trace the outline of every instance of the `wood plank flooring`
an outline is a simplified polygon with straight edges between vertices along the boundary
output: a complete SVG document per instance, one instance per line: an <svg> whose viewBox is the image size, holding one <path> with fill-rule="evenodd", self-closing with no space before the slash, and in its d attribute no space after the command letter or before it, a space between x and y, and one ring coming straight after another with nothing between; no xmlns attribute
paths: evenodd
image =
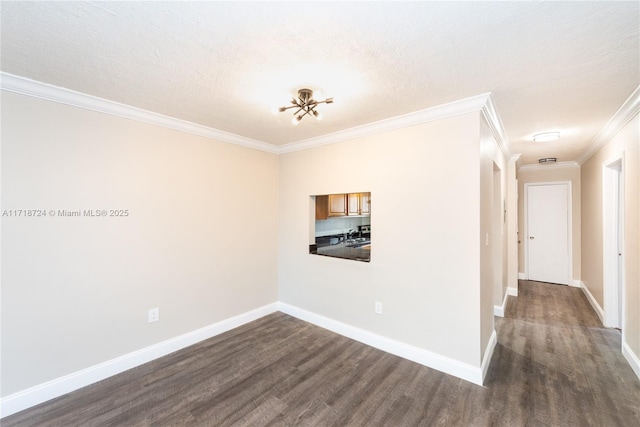
<svg viewBox="0 0 640 427"><path fill-rule="evenodd" d="M480 387L356 342L281 313L274 314L160 359L1 420L2 426L381 426L640 426L640 382L620 353L621 339L619 331L604 329L581 291L577 288L532 282L520 282L519 298L510 297L505 317L496 319L498 342L484 388Z"/></svg>

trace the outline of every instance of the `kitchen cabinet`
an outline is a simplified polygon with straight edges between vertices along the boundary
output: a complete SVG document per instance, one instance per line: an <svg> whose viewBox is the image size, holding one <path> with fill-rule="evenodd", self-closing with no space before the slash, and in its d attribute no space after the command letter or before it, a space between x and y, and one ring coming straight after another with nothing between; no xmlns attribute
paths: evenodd
<svg viewBox="0 0 640 427"><path fill-rule="evenodd" d="M365 215L368 216L371 214L370 197L370 193L361 193L361 198L360 202L361 208L361 215Z"/></svg>
<svg viewBox="0 0 640 427"><path fill-rule="evenodd" d="M329 217L344 216L348 215L348 203L347 194L332 194L328 196L329 208L328 215Z"/></svg>
<svg viewBox="0 0 640 427"><path fill-rule="evenodd" d="M371 211L370 210L370 193L352 193L348 195L348 216L369 216Z"/></svg>
<svg viewBox="0 0 640 427"><path fill-rule="evenodd" d="M352 193L348 195L348 208L347 215L352 216L356 216L361 214L361 193Z"/></svg>
<svg viewBox="0 0 640 427"><path fill-rule="evenodd" d="M370 193L357 193L341 194L321 195L315 196L316 204L315 206L316 212L315 220L325 220L331 217L358 216L370 216Z"/></svg>
<svg viewBox="0 0 640 427"><path fill-rule="evenodd" d="M316 213L315 220L325 220L328 218L329 208L329 202L328 200L329 196L325 195L320 195L315 197L316 205Z"/></svg>

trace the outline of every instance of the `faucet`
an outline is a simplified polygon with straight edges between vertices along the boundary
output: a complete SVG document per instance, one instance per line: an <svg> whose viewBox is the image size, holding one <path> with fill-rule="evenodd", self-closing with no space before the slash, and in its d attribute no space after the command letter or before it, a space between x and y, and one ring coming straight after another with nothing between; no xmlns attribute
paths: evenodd
<svg viewBox="0 0 640 427"><path fill-rule="evenodd" d="M355 232L355 229L349 229L347 233L347 239L349 240L353 240Z"/></svg>

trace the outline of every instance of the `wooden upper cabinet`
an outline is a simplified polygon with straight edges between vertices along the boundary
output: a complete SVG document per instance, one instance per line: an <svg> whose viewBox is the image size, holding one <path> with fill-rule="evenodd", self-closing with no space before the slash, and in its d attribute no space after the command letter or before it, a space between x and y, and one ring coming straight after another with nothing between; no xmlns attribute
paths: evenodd
<svg viewBox="0 0 640 427"><path fill-rule="evenodd" d="M328 217L342 216L346 216L348 212L347 211L348 202L347 201L347 194L332 194L328 196L329 206Z"/></svg>
<svg viewBox="0 0 640 427"><path fill-rule="evenodd" d="M360 215L361 213L361 204L360 202L361 198L361 194L359 193L350 193L352 194L348 194L348 215L353 216Z"/></svg>
<svg viewBox="0 0 640 427"><path fill-rule="evenodd" d="M352 193L348 194L340 194L322 195L316 196L316 220L324 220L330 217L353 216L369 216L371 211L370 204L370 193Z"/></svg>
<svg viewBox="0 0 640 427"><path fill-rule="evenodd" d="M371 213L371 207L370 205L371 201L370 194L372 193L361 193L360 205L361 207L361 215L370 215Z"/></svg>
<svg viewBox="0 0 640 427"><path fill-rule="evenodd" d="M316 196L316 220L326 220L328 217L329 209L328 204L329 204L327 195L322 195L320 196Z"/></svg>
<svg viewBox="0 0 640 427"><path fill-rule="evenodd" d="M370 193L352 193L348 195L348 215L353 216L366 216L370 215Z"/></svg>

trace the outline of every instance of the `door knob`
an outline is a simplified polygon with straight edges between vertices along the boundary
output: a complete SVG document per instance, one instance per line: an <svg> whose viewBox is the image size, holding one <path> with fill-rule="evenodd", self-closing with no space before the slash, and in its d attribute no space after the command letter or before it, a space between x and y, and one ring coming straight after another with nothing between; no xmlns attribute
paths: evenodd
<svg viewBox="0 0 640 427"><path fill-rule="evenodd" d="M529 239L532 240L534 239L534 236L530 236Z"/></svg>

